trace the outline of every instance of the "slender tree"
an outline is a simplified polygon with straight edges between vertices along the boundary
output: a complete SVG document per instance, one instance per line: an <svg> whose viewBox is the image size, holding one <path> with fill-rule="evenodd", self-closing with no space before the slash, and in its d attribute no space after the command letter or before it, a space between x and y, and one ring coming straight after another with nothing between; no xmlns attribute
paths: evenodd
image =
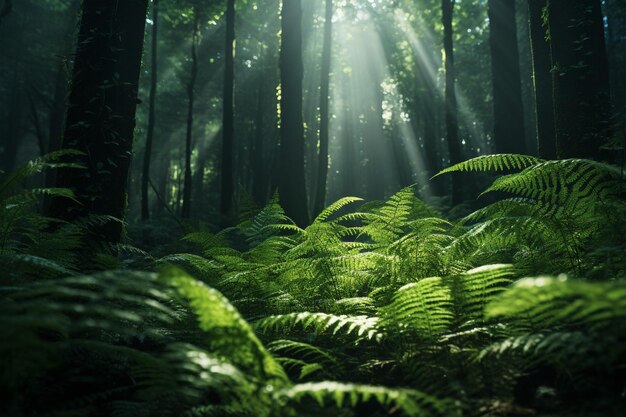
<svg viewBox="0 0 626 417"><path fill-rule="evenodd" d="M462 152L459 140L458 125L457 104L455 82L454 52L453 45L453 22L454 0L442 0L442 22L444 30L444 59L445 81L445 120L450 163L454 164L462 162ZM463 199L462 181L460 176L457 174L452 176L452 204L455 205L461 203Z"/></svg>
<svg viewBox="0 0 626 417"><path fill-rule="evenodd" d="M315 201L314 214L320 213L324 207L326 195L326 186L328 173L329 157L329 95L332 48L332 28L333 6L333 0L326 0L325 5L324 37L323 44L321 74L320 101L319 153L318 158L318 174L317 187Z"/></svg>
<svg viewBox="0 0 626 417"><path fill-rule="evenodd" d="M547 0L528 0L529 20L529 27L533 73L533 85L535 101L536 131L539 157L546 159L556 159L556 143L554 125L554 108L552 96L553 87L552 82L550 48L547 35L547 27L544 17L547 5Z"/></svg>
<svg viewBox="0 0 626 417"><path fill-rule="evenodd" d="M515 0L488 0L488 11L490 26L490 42L493 88L494 136L497 153L516 153L521 154L525 152L524 116L523 111L521 82L516 27Z"/></svg>
<svg viewBox="0 0 626 417"><path fill-rule="evenodd" d="M155 113L158 75L157 71L158 43L159 0L152 0L152 21L151 44L151 75L149 99L148 121L146 143L143 163L141 183L141 216L142 220L148 220L150 216L148 191L150 178L150 167L151 163L153 142L155 123Z"/></svg>
<svg viewBox="0 0 626 417"><path fill-rule="evenodd" d="M590 158L602 158L601 148L611 135L610 126L611 113L608 63L605 45L603 17L600 0L549 0L548 16L553 73L552 74L557 156L561 158L579 157Z"/></svg>
<svg viewBox="0 0 626 417"><path fill-rule="evenodd" d="M187 87L188 104L187 119L185 149L184 174L181 213L182 219L189 219L191 215L192 183L192 170L191 165L192 143L194 114L195 86L197 79L198 70L197 47L199 40L199 17L197 11L194 7L194 18L191 48L191 69L190 78Z"/></svg>
<svg viewBox="0 0 626 417"><path fill-rule="evenodd" d="M281 15L282 19L280 62L281 84L281 101L280 105L281 113L281 145L279 189L280 201L287 215L293 219L299 226L306 226L309 220L304 165L304 145L303 104L302 100L303 90L302 29L301 27L302 13L301 0L283 0Z"/></svg>
<svg viewBox="0 0 626 417"><path fill-rule="evenodd" d="M75 170L61 170L57 176L57 186L69 188L74 191L77 200L55 199L50 208L51 214L55 217L70 221L92 215L111 216L120 219L124 217L126 209L126 194L131 156L137 97L147 5L147 0L130 0L115 2L108 0L84 0L83 3L70 91L62 148L79 150L83 153L77 160L87 169L79 172ZM92 243L117 244L121 239L122 225L118 221L90 227L90 239Z"/></svg>
<svg viewBox="0 0 626 417"><path fill-rule="evenodd" d="M11 13L13 8L13 1L11 0L5 0L0 8L0 23L1 23L3 19Z"/></svg>
<svg viewBox="0 0 626 417"><path fill-rule="evenodd" d="M222 145L221 172L221 197L220 212L223 220L228 224L228 219L231 214L234 195L234 166L233 162L234 156L233 152L234 146L234 54L235 32L235 0L226 0L226 30L225 53L225 63L223 93L223 114Z"/></svg>
<svg viewBox="0 0 626 417"><path fill-rule="evenodd" d="M265 91L263 78L261 75L257 82L257 97L255 121L254 125L255 129L255 135L252 147L252 173L251 178L252 184L253 196L257 204L261 205L265 204L267 198L268 176L269 172L266 172L264 156L266 152L264 144L264 105Z"/></svg>

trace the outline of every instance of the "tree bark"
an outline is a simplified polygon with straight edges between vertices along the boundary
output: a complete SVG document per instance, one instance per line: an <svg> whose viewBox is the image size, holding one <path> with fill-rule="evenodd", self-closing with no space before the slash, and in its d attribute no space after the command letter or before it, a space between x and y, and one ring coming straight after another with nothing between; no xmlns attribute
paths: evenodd
<svg viewBox="0 0 626 417"><path fill-rule="evenodd" d="M544 21L544 15L547 5L547 0L528 0L529 18L529 26L533 72L533 85L535 101L536 131L539 156L544 159L556 159L556 143L554 127L554 108L552 96L553 87L552 82L550 48L547 36L547 26Z"/></svg>
<svg viewBox="0 0 626 417"><path fill-rule="evenodd" d="M17 156L19 149L19 140L22 133L22 97L21 93L23 86L17 70L14 70L13 80L9 95L9 107L7 112L4 133L7 137L0 137L0 171L4 171L4 173L11 173L15 167Z"/></svg>
<svg viewBox="0 0 626 417"><path fill-rule="evenodd" d="M268 177L270 173L266 171L264 155L265 151L264 142L264 103L265 91L263 83L263 77L261 76L258 81L256 114L255 119L255 136L252 151L253 155L252 162L252 184L253 196L257 204L263 206L267 199Z"/></svg>
<svg viewBox="0 0 626 417"><path fill-rule="evenodd" d="M524 120L518 47L516 29L515 0L488 0L488 10L490 25L490 41L493 90L494 134L496 149L497 153L509 153L524 154L526 149L525 143Z"/></svg>
<svg viewBox="0 0 626 417"><path fill-rule="evenodd" d="M282 206L289 217L298 225L302 227L306 226L309 221L304 165L304 139L302 91L303 85L302 34L301 26L302 12L301 0L283 0L282 11L282 28L280 58L281 88L281 128L279 193Z"/></svg>
<svg viewBox="0 0 626 417"><path fill-rule="evenodd" d="M453 165L462 162L462 152L459 140L458 127L458 121L455 78L453 38L453 16L454 0L442 0L442 22L444 30L444 50L445 88L444 96L445 98L445 118L450 164ZM461 176L457 173L452 175L452 205L457 205L463 201L463 193Z"/></svg>
<svg viewBox="0 0 626 417"><path fill-rule="evenodd" d="M325 205L327 176L328 176L329 154L329 101L330 79L332 48L332 28L333 6L333 0L326 0L325 5L325 13L324 34L321 73L320 102L319 152L318 159L318 176L314 210L314 216L322 211Z"/></svg>
<svg viewBox="0 0 626 417"><path fill-rule="evenodd" d="M605 45L603 19L600 0L549 0L548 19L551 44L553 92L557 156L561 158L588 158L599 159L605 157L601 148L611 136L610 124L611 120L610 95L608 63Z"/></svg>
<svg viewBox="0 0 626 417"><path fill-rule="evenodd" d="M62 145L62 149L75 149L84 153L76 159L87 169L81 171L64 169L59 171L56 183L58 187L70 188L75 192L77 202L67 199L53 199L50 209L52 216L63 220L72 221L92 215L108 216L123 219L126 209L127 183L131 158L139 75L140 71L147 0L128 0L117 2L106 0L84 0L71 83L68 107ZM102 225L90 226L88 239L90 243L98 245L114 245L120 242L123 225L119 222L108 222Z"/></svg>
<svg viewBox="0 0 626 417"><path fill-rule="evenodd" d="M225 226L227 225L232 214L232 208L234 196L234 166L233 161L234 157L233 153L234 145L234 53L235 31L235 0L227 0L226 17L225 65L223 99L223 125L221 171L221 196L220 213Z"/></svg>
<svg viewBox="0 0 626 417"><path fill-rule="evenodd" d="M157 71L158 59L158 30L159 8L159 0L152 0L152 22L153 20L151 35L151 77L149 99L148 121L146 141L142 171L141 186L141 219L145 221L149 219L150 215L149 202L149 193L148 193L150 177L150 170L155 124L155 111L158 76Z"/></svg>
<svg viewBox="0 0 626 417"><path fill-rule="evenodd" d="M197 46L199 35L199 21L197 12L194 10L194 26L191 49L191 73L189 82L187 86L188 104L186 133L185 152L184 172L181 215L182 219L189 219L191 215L192 183L192 175L191 162L192 146L193 124L194 114L195 86L197 78L198 67L197 56Z"/></svg>

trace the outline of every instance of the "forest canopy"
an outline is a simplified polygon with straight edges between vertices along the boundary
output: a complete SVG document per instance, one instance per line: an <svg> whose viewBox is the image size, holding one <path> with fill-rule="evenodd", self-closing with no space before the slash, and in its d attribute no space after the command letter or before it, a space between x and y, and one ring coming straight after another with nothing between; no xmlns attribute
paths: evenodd
<svg viewBox="0 0 626 417"><path fill-rule="evenodd" d="M29 416L444 416L621 416L626 406L626 247L624 173L626 135L626 3L615 0L0 0L0 416Z"/></svg>

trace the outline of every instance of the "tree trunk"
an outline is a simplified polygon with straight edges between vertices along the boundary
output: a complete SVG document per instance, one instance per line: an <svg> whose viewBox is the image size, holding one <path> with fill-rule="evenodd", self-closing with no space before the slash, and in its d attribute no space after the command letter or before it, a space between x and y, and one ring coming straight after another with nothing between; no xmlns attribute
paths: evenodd
<svg viewBox="0 0 626 417"><path fill-rule="evenodd" d="M602 146L609 140L611 133L610 124L611 114L608 64L604 40L604 28L600 0L549 0L548 16L553 73L553 92L557 154L558 158L568 158L577 157L597 159L603 157Z"/></svg>
<svg viewBox="0 0 626 417"><path fill-rule="evenodd" d="M421 120L422 124L423 142L424 147L422 153L425 166L429 178L437 174L441 169L441 158L439 157L436 125L437 119L437 105L435 85L429 79L428 71L422 63L418 62L415 67L418 87L415 99L415 110L414 114L415 126L415 130L417 133L417 121ZM437 188L438 183L431 182L429 185L432 192L436 194L441 194Z"/></svg>
<svg viewBox="0 0 626 417"><path fill-rule="evenodd" d="M144 222L150 218L149 198L149 192L148 192L150 177L150 167L151 163L153 142L155 123L155 107L157 88L157 79L158 27L158 17L159 7L158 0L152 0L152 20L151 43L151 69L150 74L151 78L150 85L147 133L143 158L143 162L141 180L141 218Z"/></svg>
<svg viewBox="0 0 626 417"><path fill-rule="evenodd" d="M92 215L111 216L122 220L126 212L127 186L131 156L143 42L147 0L130 0L115 2L108 0L84 0L71 83L71 88L62 145L62 149L77 149L85 154L75 159L87 168L83 171L72 169L59 170L56 186L70 188L75 192L77 202L67 199L54 199L50 208L52 216L65 220L72 221ZM108 222L103 225L91 226L89 240L93 244L115 245L121 240L122 224L118 222Z"/></svg>
<svg viewBox="0 0 626 417"><path fill-rule="evenodd" d="M197 76L198 69L197 56L197 46L199 35L199 21L197 13L194 10L195 18L191 50L191 74L189 82L187 86L188 106L186 133L184 172L183 189L181 215L182 219L189 219L191 215L192 181L191 156L192 152L192 138L193 128L194 106L195 92L194 92Z"/></svg>
<svg viewBox="0 0 626 417"><path fill-rule="evenodd" d="M279 193L281 203L287 215L294 220L296 224L302 227L306 226L309 221L304 166L304 134L302 104L303 84L302 36L301 27L302 9L300 0L283 0L282 13L282 28L280 58L281 88L281 135Z"/></svg>
<svg viewBox="0 0 626 417"><path fill-rule="evenodd" d="M314 216L322 211L325 205L326 187L328 173L329 157L329 94L332 47L332 28L333 6L333 0L326 0L325 7L324 39L323 44L321 76L320 99L320 119L319 142L318 172L318 176L314 212Z"/></svg>
<svg viewBox="0 0 626 417"><path fill-rule="evenodd" d="M445 95L445 118L450 164L453 165L462 162L462 152L459 140L457 106L455 82L454 54L453 45L453 16L454 0L442 0L442 22L444 30L444 45ZM452 175L452 205L457 205L463 201L463 186L461 177L458 172Z"/></svg>
<svg viewBox="0 0 626 417"><path fill-rule="evenodd" d="M22 97L21 93L23 86L17 70L15 70L9 96L9 106L6 117L5 128L3 132L6 137L0 137L0 171L7 173L12 172L15 167L19 145L19 140L22 133Z"/></svg>
<svg viewBox="0 0 626 417"><path fill-rule="evenodd" d="M552 95L553 90L551 69L550 46L547 39L547 28L544 21L544 13L547 6L547 0L528 0L529 18L529 28L532 52L533 84L535 100L536 130L539 156L544 159L556 159L556 143L554 127L554 109Z"/></svg>
<svg viewBox="0 0 626 417"><path fill-rule="evenodd" d="M255 122L255 137L252 150L253 155L252 166L252 188L253 196L257 204L262 206L266 203L267 197L268 177L270 173L266 171L264 155L265 151L264 142L264 107L265 90L263 84L263 77L261 76L258 81L257 102Z"/></svg>
<svg viewBox="0 0 626 417"><path fill-rule="evenodd" d="M234 137L234 53L235 31L235 0L227 0L226 17L225 69L224 76L223 105L223 132L221 170L221 196L220 213L225 226L227 225L232 214L232 208L234 196L234 175L233 171L234 167L233 161Z"/></svg>
<svg viewBox="0 0 626 417"><path fill-rule="evenodd" d="M148 121L146 141L141 182L141 219L145 221L149 219L150 215L149 204L149 196L148 192L150 177L150 170L153 142L155 123L155 109L157 89L157 76L158 30L159 8L159 0L153 0L152 5L152 17L153 23L151 37L151 78L149 100Z"/></svg>
<svg viewBox="0 0 626 417"><path fill-rule="evenodd" d="M523 108L515 13L515 0L488 0L488 10L490 25L490 41L493 90L494 134L496 149L497 153L509 153L524 154L526 149L525 141Z"/></svg>

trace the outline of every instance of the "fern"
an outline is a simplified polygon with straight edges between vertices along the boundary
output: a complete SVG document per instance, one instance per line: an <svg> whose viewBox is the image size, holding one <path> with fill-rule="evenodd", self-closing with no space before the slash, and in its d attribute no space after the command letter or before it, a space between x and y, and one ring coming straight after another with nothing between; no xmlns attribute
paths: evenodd
<svg viewBox="0 0 626 417"><path fill-rule="evenodd" d="M340 408L348 406L353 408L365 403L372 401L389 410L397 410L407 416L445 416L449 417L460 416L460 410L451 403L433 397L417 391L406 389L393 389L384 387L350 384L326 381L324 382L299 384L281 392L279 396L283 401L296 402L301 402L306 398L310 398L316 401L319 406L323 407L330 402Z"/></svg>
<svg viewBox="0 0 626 417"><path fill-rule="evenodd" d="M455 172L479 172L494 171L517 170L522 170L528 167L533 166L542 162L542 160L538 158L526 155L508 154L498 154L494 155L483 155L454 165L439 172L435 177L445 174Z"/></svg>
<svg viewBox="0 0 626 417"><path fill-rule="evenodd" d="M426 339L435 337L446 331L451 324L453 319L451 294L449 289L445 286L440 278L427 278L414 283L405 285L394 294L391 304L385 307L385 326L397 326L403 331L408 331Z"/></svg>
<svg viewBox="0 0 626 417"><path fill-rule="evenodd" d="M334 315L322 313L318 313L302 312L268 317L256 323L255 327L264 332L292 332L297 326L303 330L308 331L312 331L318 334L329 334L333 335L340 334L348 336L356 337L356 342L362 339L377 340L381 341L384 336L378 326L378 319L374 317L358 316Z"/></svg>

